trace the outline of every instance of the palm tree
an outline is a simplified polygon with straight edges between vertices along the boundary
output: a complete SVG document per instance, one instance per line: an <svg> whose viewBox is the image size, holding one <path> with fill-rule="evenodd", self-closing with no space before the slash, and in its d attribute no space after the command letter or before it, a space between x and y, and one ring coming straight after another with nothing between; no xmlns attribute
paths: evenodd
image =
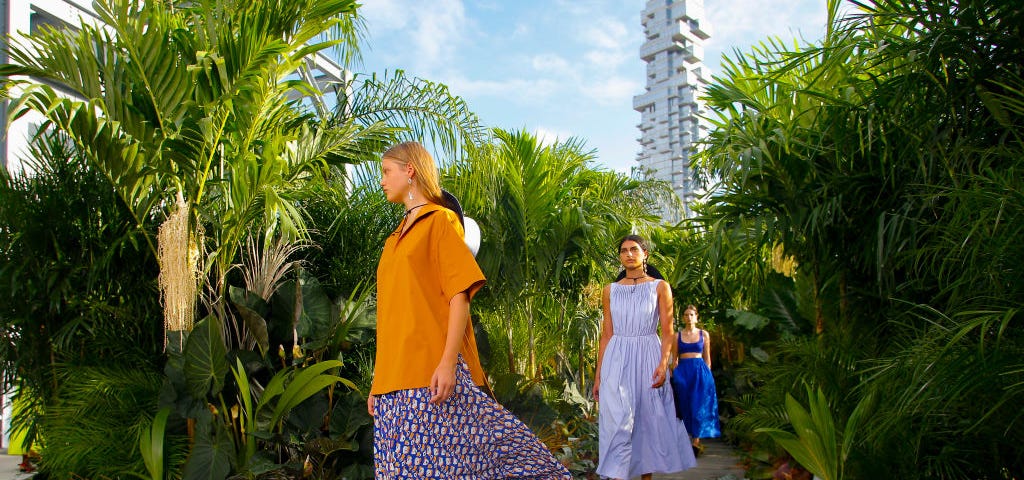
<svg viewBox="0 0 1024 480"><path fill-rule="evenodd" d="M118 443L122 454L114 461L100 459L114 444L96 444L96 438L117 438L140 420L137 413L153 406L159 390L163 332L159 323L160 307L156 279L158 264L144 239L152 226L135 226L130 212L117 198L104 175L89 168L89 161L72 147L67 138L58 133L39 136L31 144L29 164L35 175L11 177L0 168L0 273L7 298L0 309L0 368L6 388L17 387L18 403L25 408L11 419L15 429L23 429L31 446L41 432L44 438L64 438L68 442L54 442L47 451L49 466L62 467L84 457L70 445L92 444L97 455L78 464L77 474L115 476L141 461L136 456L124 455L122 438ZM113 405L124 406L124 411L108 411L96 418L83 418L82 412ZM67 405L78 413L61 419L59 405ZM70 435L68 427L75 425L81 430ZM86 383L95 389L84 393Z"/></svg>
<svg viewBox="0 0 1024 480"><path fill-rule="evenodd" d="M858 436L843 467L850 477L972 478L1018 475L1024 462L1014 448L1020 415L1006 406L1019 403L1020 362L1009 360L1022 352L1015 320L1024 301L1019 280L1020 249L1009 245L1020 233L1020 186L1022 78L1021 6L994 1L882 0L850 2L860 9L845 19L833 17L822 45L787 51L780 45L735 60L709 97L723 113L704 160L723 178L723 191L710 202L704 226L730 230L749 242L748 254L766 257L778 241L799 260L794 288L807 276L813 285L817 341L798 340L782 349L763 368L750 372L762 387L741 404L748 409L739 423L776 427L787 421L779 414L784 392L803 397L801 384L822 389L839 419L869 419L851 430Z"/></svg>
<svg viewBox="0 0 1024 480"><path fill-rule="evenodd" d="M177 196L188 229L176 239L186 245L178 251L199 249L203 231L209 240L204 266L213 290L207 302L216 310L224 292L226 275L232 268L242 242L254 229L277 233L291 239L305 236L305 222L294 201L304 181L329 174L331 165L359 161L381 146L390 131L381 125L329 124L307 111L291 96L305 97L316 92L312 85L295 77L310 56L341 42L322 38L326 31L350 31L357 5L350 0L248 3L217 0L178 3L101 0L94 5L100 26L84 25L75 33L48 31L12 43L10 51L14 65L4 66L4 74L29 76L16 82L23 90L17 99L14 117L35 110L47 120L42 129L64 132L108 179L141 225L153 218L165 218L174 211ZM193 274L179 271L179 281L194 282ZM152 251L157 252L156 238L146 237Z"/></svg>
<svg viewBox="0 0 1024 480"><path fill-rule="evenodd" d="M708 148L701 153L702 167L721 180L715 195L709 200L707 217L703 221L712 232L731 228L752 241L751 250L766 252L781 244L784 255L795 255L802 273L811 277L815 296L815 329L819 334L825 331L825 314L821 294L825 285L842 276L846 266L831 253L843 239L834 232L849 226L846 200L863 201L842 196L835 188L844 184L859 188L858 165L837 146L839 131L830 112L862 105L865 94L860 78L871 73L861 70L865 62L855 42L835 29L830 29L823 48L807 48L793 52L782 40L770 39L748 54L724 60L722 77L708 89L707 103L719 116L705 142ZM829 1L829 26L837 22L839 1Z"/></svg>
<svg viewBox="0 0 1024 480"><path fill-rule="evenodd" d="M318 92L296 74L311 55L340 43L322 36L333 29L348 33L358 7L353 1L237 2L216 0L178 3L101 0L95 4L98 25L81 25L76 31L46 31L13 41L9 47L12 64L1 66L6 89L15 99L14 118L33 111L44 118L40 136L59 138L67 149L86 160L76 164L86 174L98 174L117 201L110 205L120 215L104 215L104 222L128 217L120 226L132 234L111 243L144 248L137 270L160 264L160 273L133 279L138 288L120 294L149 295L138 305L157 305L162 295L167 331L186 335L196 308L197 285L207 283L206 309L231 320L227 304L227 276L238 260L242 243L251 235L269 244L276 239L305 239L307 227L298 203L305 185L312 180L325 181L337 165L359 161L380 150L393 133L384 125L331 124L302 102ZM49 358L50 364L75 357L59 348L67 340L81 350L88 335L75 335L77 318L62 329L45 330L29 315L19 327L67 336ZM238 320L224 337L241 345L250 341L253 334ZM131 317L132 326L147 333L159 323L153 311ZM40 399L55 414L67 401L57 393ZM103 337L114 342L137 338L125 331ZM150 341L121 350L159 345L162 335L151 335ZM101 308L113 295L83 300ZM81 448L64 457L82 459ZM162 291L151 289L159 278ZM176 304L180 316L168 314ZM42 274L58 274L45 267Z"/></svg>
<svg viewBox="0 0 1024 480"><path fill-rule="evenodd" d="M560 298L578 298L586 286L593 282L603 283L609 274L607 266L616 239L633 229L644 231L654 228L659 220L652 213L659 185L641 182L622 175L593 168L590 164L593 157L576 138L546 146L528 132L511 132L495 129L493 142L471 153L466 161L453 164L446 172L447 185L461 199L468 214L477 219L484 234L478 259L486 275L492 279L490 290L507 344L507 368L510 373L525 371L529 378L538 374L538 350L551 348L539 346L538 338L546 338L545 344L557 347L566 312L564 308L541 308L550 300ZM518 365L516 336L525 336L526 365ZM522 319L525 328L519 331L516 319Z"/></svg>

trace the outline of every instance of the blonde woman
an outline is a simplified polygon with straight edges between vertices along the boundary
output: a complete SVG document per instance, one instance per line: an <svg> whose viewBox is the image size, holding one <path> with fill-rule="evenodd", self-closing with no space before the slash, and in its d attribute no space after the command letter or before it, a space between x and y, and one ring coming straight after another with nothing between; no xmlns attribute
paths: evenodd
<svg viewBox="0 0 1024 480"><path fill-rule="evenodd" d="M374 419L375 474L377 479L482 479L501 478L570 479L570 474L526 426L481 390L484 378L469 316L470 300L486 281L463 237L464 233L459 214L450 209L440 190L437 165L421 144L408 141L391 148L383 154L381 187L390 202L405 204L405 214L395 231L387 238L377 269L377 347L373 383L366 407Z"/></svg>

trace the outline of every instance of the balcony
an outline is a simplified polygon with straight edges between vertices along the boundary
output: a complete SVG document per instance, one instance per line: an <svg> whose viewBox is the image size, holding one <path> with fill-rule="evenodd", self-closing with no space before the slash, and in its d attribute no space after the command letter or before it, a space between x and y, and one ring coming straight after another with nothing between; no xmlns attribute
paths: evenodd
<svg viewBox="0 0 1024 480"><path fill-rule="evenodd" d="M656 99L656 95L651 90L643 94L634 96L633 99L633 109L638 111L642 111L649 106L655 103Z"/></svg>

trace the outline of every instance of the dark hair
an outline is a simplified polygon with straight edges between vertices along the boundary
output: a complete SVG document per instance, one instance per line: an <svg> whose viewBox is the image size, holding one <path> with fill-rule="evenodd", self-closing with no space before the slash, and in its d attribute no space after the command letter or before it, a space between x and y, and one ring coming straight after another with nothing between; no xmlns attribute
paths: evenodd
<svg viewBox="0 0 1024 480"><path fill-rule="evenodd" d="M647 240L638 235L632 234L624 237L618 242L619 249L625 241L635 241L645 253L649 253L649 246ZM654 278L664 280L663 276L657 268L645 262L645 274ZM626 277L626 273L623 269L617 276L615 281L619 281Z"/></svg>
<svg viewBox="0 0 1024 480"><path fill-rule="evenodd" d="M441 206L448 208L457 214L464 228L465 223L463 210L459 201L452 193L442 189L441 192L443 202Z"/></svg>

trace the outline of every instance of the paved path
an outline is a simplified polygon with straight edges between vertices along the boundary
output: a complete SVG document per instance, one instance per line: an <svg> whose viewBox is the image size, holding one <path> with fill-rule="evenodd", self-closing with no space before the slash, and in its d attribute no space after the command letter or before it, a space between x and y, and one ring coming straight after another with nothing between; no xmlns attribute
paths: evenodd
<svg viewBox="0 0 1024 480"><path fill-rule="evenodd" d="M718 439L703 439L702 441L705 445L705 451L703 455L697 458L697 467L680 473L668 475L653 475L654 480L744 480L744 470L739 464L740 459L735 453L730 445Z"/></svg>
<svg viewBox="0 0 1024 480"><path fill-rule="evenodd" d="M738 465L739 459L730 446L722 441L713 439L706 439L702 441L706 444L705 454L697 458L698 466L680 474L666 475L654 475L654 480L743 480L745 471ZM5 450L0 450L0 480L23 480L30 479L31 475L18 472L18 464L21 460L20 456L7 455Z"/></svg>
<svg viewBox="0 0 1024 480"><path fill-rule="evenodd" d="M22 480L31 478L32 475L21 473L18 466L22 459L21 455L8 455L6 449L2 449L0 452L0 480Z"/></svg>

